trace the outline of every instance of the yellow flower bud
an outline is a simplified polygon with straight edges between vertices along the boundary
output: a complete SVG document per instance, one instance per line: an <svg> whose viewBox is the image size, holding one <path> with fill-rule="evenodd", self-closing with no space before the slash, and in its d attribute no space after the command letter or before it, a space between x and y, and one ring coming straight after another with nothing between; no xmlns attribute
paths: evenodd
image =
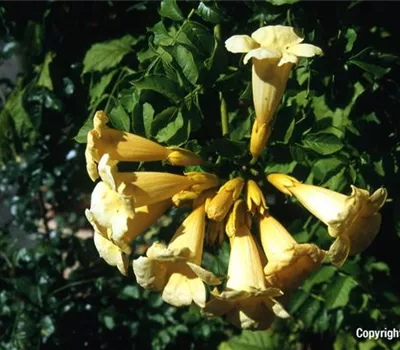
<svg viewBox="0 0 400 350"><path fill-rule="evenodd" d="M200 193L203 191L216 187L220 184L220 180L219 179L216 175L204 172L190 172L185 174L186 177L191 180L193 184L190 188L190 190L195 192Z"/></svg>
<svg viewBox="0 0 400 350"><path fill-rule="evenodd" d="M254 215L257 213L264 214L264 213L267 208L267 206L265 198L261 190L254 180L250 180L248 182L247 180L246 193L246 200L247 206L249 211Z"/></svg>
<svg viewBox="0 0 400 350"><path fill-rule="evenodd" d="M218 193L210 202L207 207L207 214L208 218L217 221L222 221L226 216L233 204L239 197L243 188L244 183L243 179L238 177L228 181L219 189Z"/></svg>
<svg viewBox="0 0 400 350"><path fill-rule="evenodd" d="M192 152L191 151L176 147L168 147L169 154L168 155L167 160L170 164L174 165L183 166L195 165L199 165L203 164L203 160L198 156Z"/></svg>
<svg viewBox="0 0 400 350"><path fill-rule="evenodd" d="M262 124L256 119L253 124L250 143L250 153L252 154L253 158L252 162L255 162L257 160L261 153L264 149L266 145L271 133L271 129L269 125L264 123Z"/></svg>

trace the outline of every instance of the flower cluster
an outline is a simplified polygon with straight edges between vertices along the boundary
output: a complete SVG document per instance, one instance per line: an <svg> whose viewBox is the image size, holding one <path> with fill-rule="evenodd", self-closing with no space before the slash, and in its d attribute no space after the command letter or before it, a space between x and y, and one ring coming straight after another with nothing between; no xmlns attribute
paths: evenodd
<svg viewBox="0 0 400 350"><path fill-rule="evenodd" d="M335 239L327 251L311 243L299 244L284 227L271 215L264 195L256 180L234 177L222 183L218 175L202 172L192 172L180 174L160 172L120 172L118 162L139 162L164 161L176 166L202 165L202 159L190 151L176 147L166 147L137 135L112 129L107 126L108 118L104 112L100 111L94 115L94 128L89 132L85 156L89 176L94 181L100 178L92 193L90 209L86 210L86 216L94 230L94 241L100 256L109 264L117 267L122 274L128 274L133 241L173 205L180 206L182 202L190 206L191 211L168 243L155 241L147 250L145 255L133 260L132 265L138 284L147 289L160 292L165 302L178 307L196 303L205 316L223 316L231 323L242 328L267 329L276 317L286 318L290 317L284 306L293 290L300 286L310 273L319 267L328 257L333 266L340 267L348 257L366 249L379 231L381 216L378 211L386 200L386 189L380 188L371 195L366 191L352 186L352 194L348 196L320 187L304 184L287 174L269 174L266 179L285 195L293 196L308 210L328 227L328 233ZM266 146L271 130L272 120L284 92L290 71L298 60L298 56L307 57L322 53L321 49L313 45L301 43L303 39L296 34L293 28L282 26L269 26L258 29L251 37L237 34L226 41L227 50L234 52L246 52L245 63L251 58L253 63L252 72L253 97L256 116L251 135L250 150L254 162ZM225 276L218 276L202 267L203 243L221 245L225 239L230 243L229 265Z"/></svg>

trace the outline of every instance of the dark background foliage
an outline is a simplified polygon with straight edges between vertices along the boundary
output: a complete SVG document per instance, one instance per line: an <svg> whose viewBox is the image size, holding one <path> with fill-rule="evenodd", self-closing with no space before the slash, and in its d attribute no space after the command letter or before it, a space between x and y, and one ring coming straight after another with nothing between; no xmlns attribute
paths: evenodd
<svg viewBox="0 0 400 350"><path fill-rule="evenodd" d="M390 18L400 10L400 4L388 2L303 2L275 0L239 2L157 1L129 2L6 2L0 5L0 68L20 66L19 79L14 79L11 68L2 69L0 79L0 211L0 349L52 349L66 347L81 349L214 349L306 348L317 349L395 349L397 340L369 340L355 338L355 329L400 329L399 266L397 259L400 231L398 170L400 157L399 126L399 21ZM137 133L169 145L184 145L215 164L211 170L226 179L233 173L262 181L272 212L290 231L299 242L311 241L327 249L331 242L324 227L295 202L278 193L265 182L264 173L278 171L293 174L301 180L347 193L351 184L371 190L386 186L390 198L381 211L383 216L381 231L372 245L362 255L351 258L340 271L327 264L313 274L292 297L289 307L293 320L277 321L269 332L240 332L219 319L205 320L196 307L177 309L161 302L160 295L142 290L135 282L133 274L125 278L98 258L84 214L93 186L85 172L83 141L96 109L107 110L113 127ZM248 142L253 115L250 84L250 66L243 66L240 55L226 52L223 42L232 34L249 34L261 26L273 24L291 25L303 29L305 41L322 47L323 57L302 61L293 73L277 116L269 146L255 166L249 166ZM135 254L142 254L154 237L169 238L180 221L183 212L174 210L137 241ZM225 243L220 250L212 246L205 255L204 264L222 274L230 251ZM222 136L221 123L225 102L230 134ZM156 169L160 165L150 164L141 169Z"/></svg>

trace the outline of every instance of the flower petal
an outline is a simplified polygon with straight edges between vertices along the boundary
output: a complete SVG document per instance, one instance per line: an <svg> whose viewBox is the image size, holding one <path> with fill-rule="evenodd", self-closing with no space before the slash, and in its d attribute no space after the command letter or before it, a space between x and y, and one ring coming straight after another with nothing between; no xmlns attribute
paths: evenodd
<svg viewBox="0 0 400 350"><path fill-rule="evenodd" d="M101 258L103 258L109 265L113 266L117 266L118 270L124 275L128 275L128 268L129 260L127 256L114 244L110 241L97 232L95 232L94 237L94 242L97 250Z"/></svg>
<svg viewBox="0 0 400 350"><path fill-rule="evenodd" d="M329 257L331 262L335 267L340 268L348 257L350 249L350 243L349 239L345 236L340 236L336 238L336 239L329 249L328 254Z"/></svg>
<svg viewBox="0 0 400 350"><path fill-rule="evenodd" d="M186 263L195 274L203 281L207 284L210 285L219 285L222 281L216 277L212 272L206 270L200 266L196 264L189 262Z"/></svg>
<svg viewBox="0 0 400 350"><path fill-rule="evenodd" d="M245 56L243 60L245 64L252 58L259 59L257 60L272 59L277 59L281 58L282 54L277 50L261 47L260 48L254 49L248 52Z"/></svg>
<svg viewBox="0 0 400 350"><path fill-rule="evenodd" d="M281 51L284 51L286 47L290 46L295 45L303 41L304 39L297 35L294 28L289 26L276 25L274 26L268 26L262 27L252 33L251 37L262 47L274 49Z"/></svg>
<svg viewBox="0 0 400 350"><path fill-rule="evenodd" d="M298 60L297 56L290 54L285 52L282 57L280 61L278 63L278 67L280 67L288 63L294 64L297 65L298 61Z"/></svg>
<svg viewBox="0 0 400 350"><path fill-rule="evenodd" d="M352 256L361 252L368 248L376 236L379 231L381 223L381 213L375 213L374 215L367 217L358 217L348 232L346 232L351 243L350 253L348 254Z"/></svg>
<svg viewBox="0 0 400 350"><path fill-rule="evenodd" d="M187 277L179 272L173 272L170 277L164 289L162 294L162 298L165 302L177 307L190 305L192 302L192 295L190 287L187 281Z"/></svg>
<svg viewBox="0 0 400 350"><path fill-rule="evenodd" d="M293 55L301 57L312 57L316 55L320 55L322 54L322 50L318 47L310 44L297 44L287 48L286 52Z"/></svg>
<svg viewBox="0 0 400 350"><path fill-rule="evenodd" d="M187 282L191 291L191 295L194 303L203 308L205 307L206 295L206 289L203 282L200 278L196 277L192 278L187 278Z"/></svg>
<svg viewBox="0 0 400 350"><path fill-rule="evenodd" d="M157 291L161 291L164 287L166 282L166 275L167 269L166 264L164 264L146 257L140 257L133 261L133 268L138 284L144 288L151 290Z"/></svg>
<svg viewBox="0 0 400 350"><path fill-rule="evenodd" d="M227 313L233 308L235 307L235 304L232 302L215 298L212 298L205 306L205 308L201 310L203 314L207 317L218 316L222 316Z"/></svg>
<svg viewBox="0 0 400 350"><path fill-rule="evenodd" d="M228 51L235 53L244 53L259 47L259 44L255 41L249 36L245 35L234 35L226 40L225 42L225 46Z"/></svg>
<svg viewBox="0 0 400 350"><path fill-rule="evenodd" d="M368 216L372 215L378 211L383 205L385 202L387 198L387 191L385 188L381 188L377 190L369 197L368 204L364 206L360 215L363 216Z"/></svg>

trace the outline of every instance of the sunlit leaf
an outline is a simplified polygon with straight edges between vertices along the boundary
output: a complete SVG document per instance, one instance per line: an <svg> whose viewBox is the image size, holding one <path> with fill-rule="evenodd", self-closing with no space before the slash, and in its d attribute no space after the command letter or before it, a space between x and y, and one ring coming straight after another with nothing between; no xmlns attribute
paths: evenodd
<svg viewBox="0 0 400 350"><path fill-rule="evenodd" d="M119 64L123 58L125 56L129 53L133 52L132 46L136 44L140 40L130 35L126 35L121 38L101 43L97 43L91 46L91 48L87 51L83 61L83 69L82 74L90 72L101 71L112 68Z"/></svg>
<svg viewBox="0 0 400 350"><path fill-rule="evenodd" d="M175 0L165 0L161 1L159 13L162 17L170 18L171 19L177 21L183 20L184 18Z"/></svg>
<svg viewBox="0 0 400 350"><path fill-rule="evenodd" d="M332 134L324 133L320 133L316 134L307 134L303 141L303 146L306 148L311 149L316 152L322 155L329 155L337 152L343 148L343 144L341 140L336 136Z"/></svg>
<svg viewBox="0 0 400 350"><path fill-rule="evenodd" d="M174 102L178 102L183 96L182 91L179 87L177 83L161 75L149 75L138 81L131 83L139 90L151 90L159 93L165 96L170 99Z"/></svg>

